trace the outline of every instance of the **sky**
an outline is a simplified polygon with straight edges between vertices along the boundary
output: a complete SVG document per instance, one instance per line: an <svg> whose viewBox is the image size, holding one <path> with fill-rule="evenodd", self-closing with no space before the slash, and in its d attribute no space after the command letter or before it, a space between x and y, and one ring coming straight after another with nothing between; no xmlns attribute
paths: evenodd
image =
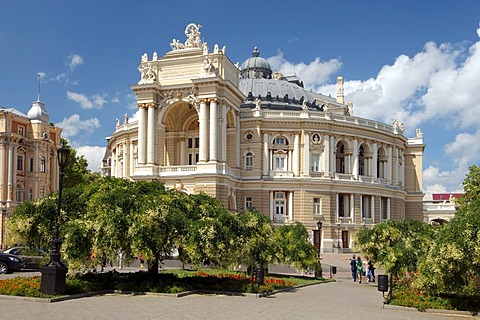
<svg viewBox="0 0 480 320"><path fill-rule="evenodd" d="M184 29L190 22L201 24L201 37L210 45L226 46L226 53L232 62L240 64L252 55L253 48L257 45L261 56L269 61L273 69L286 74L296 74L308 88L327 95L336 96L336 79L340 74L345 80L345 100L353 102L355 116L373 119L390 124L393 117L404 123L406 137L414 137L416 128L421 128L426 146L423 162L423 188L426 193L459 192L470 165L480 165L480 1L475 0L333 1L318 0L276 1L243 0L181 1L164 1L86 0L82 1L48 0L0 0L0 107L17 109L26 114L37 97L40 77L40 100L44 102L52 122L63 128L63 135L79 155L84 155L92 171L99 171L106 144L106 137L113 133L116 118L122 119L125 112L133 119L136 113L135 96L129 87L140 80L138 66L143 52L151 58L155 50L160 57L170 50L169 44L173 38L185 41Z"/></svg>

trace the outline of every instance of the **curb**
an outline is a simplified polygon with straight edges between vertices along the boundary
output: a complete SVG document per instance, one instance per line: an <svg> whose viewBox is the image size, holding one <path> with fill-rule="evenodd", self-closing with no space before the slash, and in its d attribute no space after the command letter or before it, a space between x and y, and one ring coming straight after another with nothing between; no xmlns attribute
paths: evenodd
<svg viewBox="0 0 480 320"><path fill-rule="evenodd" d="M408 311L417 312L421 312L431 314L436 314L447 315L458 316L479 317L480 319L480 314L472 314L472 312L466 311L451 310L443 309L426 309L423 311L413 307L409 307L401 306L386 304L384 303L381 308L385 309L396 310Z"/></svg>
<svg viewBox="0 0 480 320"><path fill-rule="evenodd" d="M316 283L297 285L299 286L288 287L270 292L262 293L248 293L224 291L197 290L187 291L175 294L165 293L143 292L116 290L106 290L69 295L51 298L26 297L22 296L0 295L0 299L16 301L21 301L39 303L51 303L82 298L108 294L131 295L160 296L179 298L195 294L218 295L240 296L241 297L259 298L271 296L283 292L294 292L295 290L300 288L324 283L335 282L335 280L328 279Z"/></svg>

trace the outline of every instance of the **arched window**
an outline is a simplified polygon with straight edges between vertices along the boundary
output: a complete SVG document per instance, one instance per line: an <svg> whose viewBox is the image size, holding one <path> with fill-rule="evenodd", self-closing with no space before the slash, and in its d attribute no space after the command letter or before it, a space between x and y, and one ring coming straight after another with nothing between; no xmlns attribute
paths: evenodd
<svg viewBox="0 0 480 320"><path fill-rule="evenodd" d="M253 164L254 166L253 159L253 153L251 152L247 152L245 156L245 170L253 170Z"/></svg>
<svg viewBox="0 0 480 320"><path fill-rule="evenodd" d="M20 183L18 183L16 189L16 201L19 203L24 201L24 188L22 184Z"/></svg>
<svg viewBox="0 0 480 320"><path fill-rule="evenodd" d="M336 173L345 173L345 149L344 145L341 141L339 142L338 142L336 150Z"/></svg>
<svg viewBox="0 0 480 320"><path fill-rule="evenodd" d="M358 171L359 175L363 176L366 175L365 164L365 159L364 154L365 152L363 144L362 144L359 149L358 156L358 162L359 166Z"/></svg>
<svg viewBox="0 0 480 320"><path fill-rule="evenodd" d="M45 157L41 156L40 159L40 172L45 173L46 171L46 164Z"/></svg>
<svg viewBox="0 0 480 320"><path fill-rule="evenodd" d="M379 148L377 152L377 178L385 178L385 174L386 160L385 150L383 148Z"/></svg>

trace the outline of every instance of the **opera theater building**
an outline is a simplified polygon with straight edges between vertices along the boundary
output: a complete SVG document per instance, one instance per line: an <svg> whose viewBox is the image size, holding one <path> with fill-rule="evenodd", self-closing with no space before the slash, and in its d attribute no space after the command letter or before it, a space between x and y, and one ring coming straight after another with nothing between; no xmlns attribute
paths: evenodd
<svg viewBox="0 0 480 320"><path fill-rule="evenodd" d="M144 54L138 67L140 72L138 84L130 86L136 97L137 112L135 118L118 119L112 135L107 138L108 144L102 167L103 174L134 180L160 180L169 188L176 188L189 193L205 193L220 199L229 210L240 212L250 209L255 209L268 216L275 226L299 222L309 230L315 243L320 239L322 252L347 252L352 248L354 236L358 230L389 219L422 219L422 161L424 146L421 130L412 138L404 137L403 124L393 119L391 125L353 115L353 104L344 100L342 76L337 78L337 96L332 97L304 89L301 79L274 71L255 47L252 55L240 65L233 64L226 54L225 47L211 46L201 40L199 25L189 24L186 29L184 42L174 39L170 44L171 50L161 57L155 52L151 55Z"/></svg>

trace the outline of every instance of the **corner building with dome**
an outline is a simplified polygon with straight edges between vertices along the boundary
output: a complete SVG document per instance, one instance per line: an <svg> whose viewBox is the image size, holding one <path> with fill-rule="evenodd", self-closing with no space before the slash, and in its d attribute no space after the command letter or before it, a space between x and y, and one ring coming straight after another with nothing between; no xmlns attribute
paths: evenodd
<svg viewBox="0 0 480 320"><path fill-rule="evenodd" d="M188 193L204 192L221 200L229 210L240 212L250 209L255 209L268 216L275 226L300 222L310 231L315 245L321 245L321 252L347 252L352 248L354 236L359 229L371 226L384 220L415 219L422 220L422 161L424 146L421 130L417 129L417 136L409 139L403 135L403 124L394 119L388 124L354 116L352 103L344 102L343 77L337 77L337 96L330 97L304 89L301 79L272 70L267 60L261 57L257 48L241 66L235 65L227 57L225 47L211 46L201 40L200 25L189 24L185 30L186 41L174 40L170 43L171 50L160 58L155 51L151 57L143 53L139 67L140 81L130 87L135 94L138 110L136 119L117 119L115 130L107 140L108 144L102 166L103 174L134 180L161 180L168 188L176 188ZM317 222L322 222L320 231Z"/></svg>

